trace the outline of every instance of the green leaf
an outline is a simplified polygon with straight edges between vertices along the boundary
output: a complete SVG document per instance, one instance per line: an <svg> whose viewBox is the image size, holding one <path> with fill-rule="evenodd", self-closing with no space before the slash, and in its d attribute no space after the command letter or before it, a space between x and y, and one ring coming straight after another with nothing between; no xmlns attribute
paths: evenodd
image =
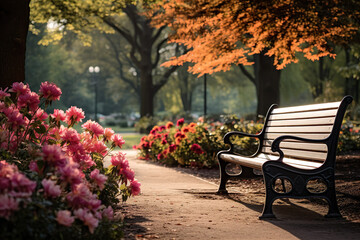
<svg viewBox="0 0 360 240"><path fill-rule="evenodd" d="M39 125L39 127L35 129L36 132L40 134L44 134L46 131L46 127L43 125Z"/></svg>

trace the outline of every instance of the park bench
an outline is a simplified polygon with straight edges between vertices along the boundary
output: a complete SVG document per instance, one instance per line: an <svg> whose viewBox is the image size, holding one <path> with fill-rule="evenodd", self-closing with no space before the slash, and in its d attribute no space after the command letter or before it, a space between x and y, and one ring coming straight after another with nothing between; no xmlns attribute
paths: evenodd
<svg viewBox="0 0 360 240"><path fill-rule="evenodd" d="M270 107L266 116L262 131L257 134L248 134L235 131L225 134L224 142L230 145L230 149L220 151L217 155L220 168L220 184L218 193L227 194L226 183L230 178L244 176L254 169L260 170L264 178L266 196L262 214L259 218L275 218L271 207L275 200L281 198L323 198L329 203L329 209L326 217L341 217L337 203L335 189L335 165L337 144L343 118L347 107L352 101L352 96L346 96L340 102L336 102L279 108L274 104ZM258 138L258 149L252 156L243 156L237 153L233 136ZM230 174L228 163L240 165L242 170L240 173ZM311 185L318 184L320 187L314 189Z"/></svg>

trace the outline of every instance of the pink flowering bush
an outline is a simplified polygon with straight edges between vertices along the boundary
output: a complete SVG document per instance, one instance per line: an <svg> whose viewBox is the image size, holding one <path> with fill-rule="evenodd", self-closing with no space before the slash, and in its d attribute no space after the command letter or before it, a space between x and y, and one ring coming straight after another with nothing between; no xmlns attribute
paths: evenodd
<svg viewBox="0 0 360 240"><path fill-rule="evenodd" d="M105 129L97 123L90 120L82 124L83 132L79 133L71 127L85 119L84 111L74 106L65 111L56 109L49 114L44 110L55 100L59 100L62 91L53 83L43 82L38 93L30 91L29 86L23 83L14 83L10 89L0 90L0 239L120 239L122 222L114 211L121 199L125 202L128 197L140 194L140 184L135 178L134 172L130 167L125 155L120 152L112 153L115 147L121 147L124 142L123 138L110 129ZM111 164L107 169L104 165L104 157L110 157Z"/></svg>

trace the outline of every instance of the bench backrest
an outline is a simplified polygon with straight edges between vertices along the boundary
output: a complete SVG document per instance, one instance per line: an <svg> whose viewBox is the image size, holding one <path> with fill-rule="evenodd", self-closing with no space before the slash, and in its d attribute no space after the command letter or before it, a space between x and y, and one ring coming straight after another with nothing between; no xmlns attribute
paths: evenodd
<svg viewBox="0 0 360 240"><path fill-rule="evenodd" d="M335 139L335 149L336 147L342 120L347 106L352 100L351 96L346 96L342 101L329 103L306 105L302 106L278 108L270 109L265 122L265 132L262 152L269 154L276 154L271 151L271 144L273 140L282 135L291 135L305 138L316 139L324 139L330 136ZM326 160L328 153L327 145L301 142L293 140L286 140L280 144L280 146L286 157L305 159L322 162Z"/></svg>

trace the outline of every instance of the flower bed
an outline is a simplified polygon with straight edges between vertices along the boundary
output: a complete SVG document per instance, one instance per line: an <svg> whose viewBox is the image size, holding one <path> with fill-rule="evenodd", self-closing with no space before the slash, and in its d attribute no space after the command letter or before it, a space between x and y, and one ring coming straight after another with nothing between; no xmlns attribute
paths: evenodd
<svg viewBox="0 0 360 240"><path fill-rule="evenodd" d="M185 123L183 119L179 119L176 125L172 122L168 122L166 125L153 127L149 135L143 137L140 143L133 148L139 150L140 158L160 162L170 166L174 165L198 167L217 167L217 162L215 158L218 151L226 148L223 142L223 137L227 132L234 131L244 132L254 134L258 133L262 130L263 124L252 121L247 121L240 119L233 115L223 116L222 122L216 121L209 123L204 123L201 118L197 123ZM349 121L345 121L342 126L339 138L338 153L342 154L360 149L360 135L359 130L355 130L353 124ZM256 138L233 136L232 142L235 142L235 151L245 155L251 155L256 152L259 143Z"/></svg>
<svg viewBox="0 0 360 240"><path fill-rule="evenodd" d="M134 173L122 152L111 153L115 148L123 145L124 141L120 135L116 134L110 128L105 129L97 123L90 120L82 125L83 132L79 133L72 127L84 119L84 112L76 107L69 108L66 112L56 109L52 114L48 114L44 111L54 101L59 99L62 91L55 85L45 81L40 87L39 93L32 92L27 84L19 83L14 83L10 89L0 90L0 239L101 239L120 239L122 232L122 221L113 210L121 200L124 201L129 197L140 193L140 183L135 180ZM108 155L111 159L111 165L106 168L103 161Z"/></svg>
<svg viewBox="0 0 360 240"><path fill-rule="evenodd" d="M223 123L217 122L209 124L204 122L201 118L198 122L185 123L183 118L177 121L176 125L172 122L168 122L166 125L153 127L149 135L143 137L139 145L133 147L138 150L141 158L149 160L158 161L167 165L176 165L196 167L209 167L207 168L217 167L217 162L215 157L217 152L225 148L223 141L224 134L230 131L237 130L255 133L261 130L262 125L254 122L240 122L237 124ZM247 146L248 151L254 150L253 144L255 139L245 138L238 138L234 140L241 146Z"/></svg>

